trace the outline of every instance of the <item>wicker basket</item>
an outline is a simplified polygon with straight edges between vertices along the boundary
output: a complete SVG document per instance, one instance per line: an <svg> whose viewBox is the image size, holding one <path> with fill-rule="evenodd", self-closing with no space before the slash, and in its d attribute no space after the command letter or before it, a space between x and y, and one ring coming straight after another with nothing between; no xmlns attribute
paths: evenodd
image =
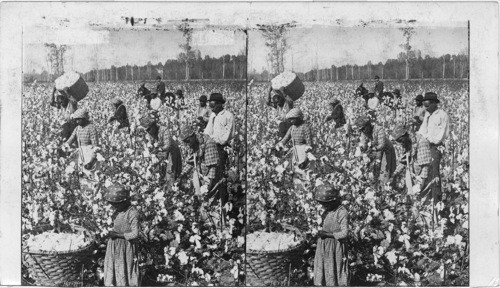
<svg viewBox="0 0 500 288"><path fill-rule="evenodd" d="M77 250L65 251L38 251L32 250L28 251L26 246L23 249L23 263L27 268L30 277L35 280L35 284L41 286L83 286L83 268L91 259L95 241L91 241L88 245ZM41 233L52 228L50 225L44 225L33 230L33 233ZM72 228L78 230L87 230L77 225L71 225Z"/></svg>
<svg viewBox="0 0 500 288"><path fill-rule="evenodd" d="M299 260L303 249L303 242L295 247L290 248L286 250L266 251L257 251L249 250L246 254L246 286L289 286L289 278L293 264Z"/></svg>

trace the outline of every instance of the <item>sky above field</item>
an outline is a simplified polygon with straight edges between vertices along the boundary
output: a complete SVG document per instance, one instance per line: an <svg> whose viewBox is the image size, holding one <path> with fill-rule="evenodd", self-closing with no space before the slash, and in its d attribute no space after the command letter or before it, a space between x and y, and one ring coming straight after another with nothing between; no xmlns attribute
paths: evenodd
<svg viewBox="0 0 500 288"><path fill-rule="evenodd" d="M112 65L119 66L128 64L133 65L144 65L149 61L155 65L160 62L164 63L169 59L175 59L182 50L179 46L184 40L182 33L177 31L138 30L101 30L97 31L86 28L56 29L38 27L25 30L23 50L24 60L24 70L40 72L48 69L47 56L48 51L43 43L50 43L65 44L69 46L66 56L65 70L73 70L79 72L87 72L95 66L95 59L98 59L99 68L108 68ZM203 57L207 55L214 57L219 57L225 54L236 55L245 52L246 41L244 32L228 30L205 30L193 32L193 41L192 45L194 49L199 49Z"/></svg>
<svg viewBox="0 0 500 288"><path fill-rule="evenodd" d="M97 58L100 68L108 68L112 65L119 66L128 64L133 65L144 65L149 61L153 64L175 58L182 51L179 45L184 42L182 34L175 30L133 30L93 29L87 26L55 29L41 26L24 30L23 39L24 70L40 72L44 69L48 69L46 43L68 44L69 48L66 54L65 69L86 72L95 67ZM332 65L356 64L363 65L370 61L374 64L395 58L403 50L399 45L404 42L403 33L395 26L376 25L378 26L315 26L304 28L292 28L288 34L289 49L285 56L285 69L303 72L313 69L317 64L319 68L326 68ZM411 41L411 46L422 51L422 55L439 56L446 54L457 54L468 49L468 29L466 23L435 27L416 26L416 32ZM199 49L203 56L219 57L225 54L235 55L245 51L246 35L239 30L220 30L197 30L193 36L193 48ZM260 72L267 68L266 58L268 51L258 30L248 32L248 70Z"/></svg>
<svg viewBox="0 0 500 288"><path fill-rule="evenodd" d="M300 72L306 72L314 68L317 62L319 68L327 68L336 65L354 64L363 65L370 61L374 64L395 58L403 50L399 45L405 42L404 34L396 27L335 27L318 26L310 28L292 28L288 35L289 50L285 55L285 69ZM444 54L457 54L468 49L468 29L466 23L455 27L449 26L443 27L416 27L416 32L410 43L413 49L418 49L422 51L422 58L426 55L439 57ZM249 36L248 59L249 71L261 72L267 68L266 56L268 52L264 40L259 31L250 31Z"/></svg>

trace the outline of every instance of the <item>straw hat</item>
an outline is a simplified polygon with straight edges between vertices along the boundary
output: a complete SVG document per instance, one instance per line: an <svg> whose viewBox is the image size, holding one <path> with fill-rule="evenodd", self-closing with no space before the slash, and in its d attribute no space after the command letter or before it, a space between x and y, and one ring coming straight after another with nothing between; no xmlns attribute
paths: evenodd
<svg viewBox="0 0 500 288"><path fill-rule="evenodd" d="M118 97L116 97L112 99L111 102L111 103L115 105L119 105L123 103L123 101Z"/></svg>
<svg viewBox="0 0 500 288"><path fill-rule="evenodd" d="M319 202L329 202L334 201L340 198L340 191L329 184L324 184L317 187L315 195L315 200Z"/></svg>
<svg viewBox="0 0 500 288"><path fill-rule="evenodd" d="M302 111L298 108L293 108L286 114L286 118L288 119L295 118L303 119L303 115Z"/></svg>
<svg viewBox="0 0 500 288"><path fill-rule="evenodd" d="M89 115L87 109L83 108L81 108L77 110L71 115L72 120L73 119L89 119Z"/></svg>
<svg viewBox="0 0 500 288"><path fill-rule="evenodd" d="M130 199L130 193L128 189L123 185L119 184L115 184L113 185L112 185L107 188L107 192L105 196L106 201L113 203L120 203Z"/></svg>
<svg viewBox="0 0 500 288"><path fill-rule="evenodd" d="M398 124L395 128L391 134L392 138L396 140L403 136L407 133L407 129L404 125L400 124Z"/></svg>

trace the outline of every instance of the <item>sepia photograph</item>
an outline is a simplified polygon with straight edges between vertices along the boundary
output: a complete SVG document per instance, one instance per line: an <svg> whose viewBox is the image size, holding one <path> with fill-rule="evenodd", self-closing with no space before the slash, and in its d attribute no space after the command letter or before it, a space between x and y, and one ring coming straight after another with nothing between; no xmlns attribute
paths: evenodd
<svg viewBox="0 0 500 288"><path fill-rule="evenodd" d="M245 125L246 34L241 30L210 27L205 21L134 18L123 17L120 24L87 25L74 29L71 18L47 17L45 25L25 27L23 34L22 149L22 223L23 285L66 286L239 286L243 280L242 257L245 239L243 234L245 195ZM147 20L156 24L154 30L144 25Z"/></svg>
<svg viewBox="0 0 500 288"><path fill-rule="evenodd" d="M422 25L415 20L398 22L385 21L366 23L303 27L296 22L260 26L249 34L249 80L253 81L248 94L248 184L247 285L264 286L469 286L469 88L468 22L443 26Z"/></svg>

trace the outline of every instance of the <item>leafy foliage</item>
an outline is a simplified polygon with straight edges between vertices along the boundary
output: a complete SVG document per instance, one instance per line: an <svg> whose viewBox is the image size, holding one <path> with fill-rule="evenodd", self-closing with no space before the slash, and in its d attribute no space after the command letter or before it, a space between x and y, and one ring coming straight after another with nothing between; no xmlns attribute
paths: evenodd
<svg viewBox="0 0 500 288"><path fill-rule="evenodd" d="M363 99L356 99L353 92L359 83L349 82L322 82L306 83L306 93L295 105L301 108L313 131L315 146L314 155L316 159L304 176L293 175L284 158L272 149L277 141L277 129L279 121L275 119L273 111L262 112L265 106L266 84L256 84L249 93L248 120L248 185L247 210L249 231L259 230L280 231L282 224L295 226L303 231L308 239L301 264L293 274L292 284L302 286L311 285L316 235L321 226L321 206L313 200L314 188L326 180L340 188L344 203L349 211L350 225L350 253L349 260L352 273L351 286L452 285L467 286L469 258L468 205L469 190L468 177L468 116L468 97L466 82L452 82L428 81L392 83L391 89L400 88L406 109L396 117L387 107L381 107L378 119L387 132L392 130L397 122L406 122L412 115L412 100L416 95L426 91L435 91L442 100L440 105L450 115L451 133L445 144L448 149L441 162L442 185L446 198L435 204L437 215L434 220L432 216L433 204L422 204L419 196L407 194L403 175L396 176L394 186L386 186L384 192L374 190L371 184L373 177L366 155L355 153L359 135L353 134L347 137L344 128L335 130L333 124L324 121L329 112L328 104L334 96L340 100L349 119L363 111ZM396 145L397 155L401 155L401 148Z"/></svg>
<svg viewBox="0 0 500 288"><path fill-rule="evenodd" d="M86 285L99 285L108 232L111 227L111 207L103 201L103 187L110 183L121 183L130 187L133 201L141 215L140 266L143 277L142 285L152 286L171 285L241 285L244 281L242 265L244 249L245 153L246 155L244 113L239 113L244 107L244 96L241 84L209 82L168 85L167 90L181 89L185 92L188 108L178 114L166 107L161 111L162 119L178 138L179 128L195 118L198 96L216 91L221 92L228 100L225 107L234 113L236 121L235 143L229 157L227 183L228 203L222 207L218 205L211 206L195 198L190 177L182 178L169 190L158 184L160 175L156 165L158 161L154 155L154 147L136 126L137 120L145 111L145 100L135 97L137 86L131 83L101 83L90 85L90 93L78 106L89 108L91 120L98 130L101 151L98 156L99 168L92 174L99 182L83 181L79 173L74 152L59 148L61 143L57 135L60 128L56 111L47 104L52 87L41 85L25 86L23 100L22 173L23 177L22 188L22 230L24 235L29 235L36 226L47 223L55 226L72 223L83 226L95 232L99 246L94 255L93 266L89 268ZM123 133L114 133L114 126L106 123L112 112L108 100L119 96L126 106L132 125L132 138ZM214 220L222 210L224 215L222 226ZM187 147L181 144L184 160L187 155Z"/></svg>

